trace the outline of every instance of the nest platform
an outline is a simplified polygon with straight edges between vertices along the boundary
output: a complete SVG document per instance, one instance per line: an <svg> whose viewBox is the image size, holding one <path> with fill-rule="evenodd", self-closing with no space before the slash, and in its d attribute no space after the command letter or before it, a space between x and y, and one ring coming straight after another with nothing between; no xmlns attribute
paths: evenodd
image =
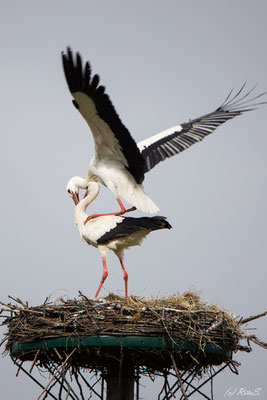
<svg viewBox="0 0 267 400"><path fill-rule="evenodd" d="M164 400L171 398L180 391L181 398L187 399L195 394L206 399L212 399L212 379L227 366L233 373L238 373L238 363L233 360L233 353L239 351L251 352L250 340L267 349L267 344L261 341L253 335L247 335L243 330L243 324L267 314L267 311L261 314L238 320L230 313L217 305L210 305L200 300L198 294L189 291L181 295L164 298L145 298L130 296L126 298L110 295L103 299L90 299L79 292L79 298L66 301L62 299L51 304L48 299L41 305L32 307L18 299L11 298L14 303L2 304L0 315L4 320L1 325L8 327L4 339L0 344L5 346L5 351L18 367L17 376L22 369L43 390L38 398L44 400L48 396L56 400L62 399L63 393L74 400L90 398L94 395L101 399L112 400L134 400L134 385L136 385L136 399L139 399L139 381L142 376L147 376L154 380L158 376L165 380L157 399ZM202 391L202 387L211 382L211 398ZM48 373L48 384L39 382L40 375L45 379L44 373ZM241 339L246 339L248 346L240 346ZM87 376L95 377L94 383ZM25 370L23 362L29 362Z"/></svg>
<svg viewBox="0 0 267 400"><path fill-rule="evenodd" d="M100 369L115 359L120 359L122 349L124 358L130 365L139 366L160 372L172 366L174 356L177 367L182 371L193 366L201 369L211 365L219 365L232 359L233 352L237 351L241 332L240 325L230 313L216 305L209 305L201 301L197 294L188 291L182 295L165 298L142 298L131 296L125 299L114 295L110 295L103 299L89 299L81 294L79 299L65 301L61 300L59 304L51 304L46 302L40 306L30 307L18 300L18 306L10 305L11 316L6 318L5 323L8 327L6 349L16 360L37 362L42 366L46 366L52 363L59 362L74 349L76 349L69 361L74 368Z"/></svg>

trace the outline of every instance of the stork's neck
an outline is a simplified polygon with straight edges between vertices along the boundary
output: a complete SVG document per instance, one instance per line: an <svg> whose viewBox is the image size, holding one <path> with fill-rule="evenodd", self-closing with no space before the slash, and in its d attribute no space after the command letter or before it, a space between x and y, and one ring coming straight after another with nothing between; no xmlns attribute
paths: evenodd
<svg viewBox="0 0 267 400"><path fill-rule="evenodd" d="M88 216L86 212L87 207L94 201L97 196L99 192L100 188L99 184L95 182L90 182L88 185L88 192L87 196L78 203L75 208L74 214L75 222L77 226L83 225L85 220Z"/></svg>

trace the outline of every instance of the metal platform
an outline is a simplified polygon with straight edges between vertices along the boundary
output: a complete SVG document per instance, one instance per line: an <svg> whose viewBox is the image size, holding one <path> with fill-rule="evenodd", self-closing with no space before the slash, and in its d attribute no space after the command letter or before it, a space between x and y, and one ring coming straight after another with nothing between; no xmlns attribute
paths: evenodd
<svg viewBox="0 0 267 400"><path fill-rule="evenodd" d="M201 347L193 342L178 338L174 339L166 336L153 337L149 336L133 336L96 335L79 337L71 336L53 338L26 343L15 342L12 347L11 356L14 363L37 383L43 390L39 398L45 399L49 396L55 399L61 399L62 393L66 391L71 400L86 399L85 391L95 398L110 400L139 400L139 381L141 376L161 376L165 380L158 399L168 399L180 390L181 399L186 399L195 394L204 398L211 399L205 393L200 390L203 385L212 380L214 376L231 363L232 351L226 348L222 348L212 343L206 343ZM52 378L47 386L42 385L39 380L33 376L32 372L34 365L38 368L44 367ZM199 382L200 364L202 369L206 359L208 377ZM92 385L87 375L93 371L97 377L96 382ZM26 361L32 361L30 369L25 369L22 364ZM75 381L80 393L79 396L70 381ZM212 363L221 366L217 371L212 367ZM194 383L194 378L198 378L198 384ZM59 389L55 396L56 385Z"/></svg>

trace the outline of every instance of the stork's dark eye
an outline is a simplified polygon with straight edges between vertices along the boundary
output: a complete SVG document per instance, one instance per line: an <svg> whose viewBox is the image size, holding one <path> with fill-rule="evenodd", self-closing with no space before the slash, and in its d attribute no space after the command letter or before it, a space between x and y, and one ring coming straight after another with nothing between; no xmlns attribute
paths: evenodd
<svg viewBox="0 0 267 400"><path fill-rule="evenodd" d="M71 190L69 189L68 188L68 193L71 194Z"/></svg>
<svg viewBox="0 0 267 400"><path fill-rule="evenodd" d="M76 102L78 101L72 100L72 102L76 109L79 109L79 104Z"/></svg>

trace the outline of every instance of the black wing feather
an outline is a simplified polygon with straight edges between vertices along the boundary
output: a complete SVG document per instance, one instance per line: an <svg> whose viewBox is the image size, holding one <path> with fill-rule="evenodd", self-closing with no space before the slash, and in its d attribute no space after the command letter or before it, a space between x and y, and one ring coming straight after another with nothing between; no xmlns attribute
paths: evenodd
<svg viewBox="0 0 267 400"><path fill-rule="evenodd" d="M238 92L231 98L232 90L220 107L213 112L200 117L183 124L181 124L181 130L172 133L158 140L141 150L141 151L146 163L146 168L145 172L147 172L160 162L186 149L192 145L202 140L211 133L219 126L225 122L245 112L254 110L257 105L267 103L265 102L254 104L254 101L266 93L262 93L250 99L247 98L255 88L255 86L241 97L238 99L239 95L244 91L245 83Z"/></svg>
<svg viewBox="0 0 267 400"><path fill-rule="evenodd" d="M142 183L144 179L145 167L145 161L134 140L127 129L122 123L111 102L108 96L105 92L105 86L99 86L99 76L95 75L91 78L91 69L90 65L87 61L83 70L82 61L80 54L76 52L76 62L74 61L73 54L70 48L68 48L66 54L62 53L62 59L65 76L71 93L80 92L84 93L93 100L99 117L106 122L117 139L120 145L122 151L128 164L127 169L133 176L138 184Z"/></svg>

